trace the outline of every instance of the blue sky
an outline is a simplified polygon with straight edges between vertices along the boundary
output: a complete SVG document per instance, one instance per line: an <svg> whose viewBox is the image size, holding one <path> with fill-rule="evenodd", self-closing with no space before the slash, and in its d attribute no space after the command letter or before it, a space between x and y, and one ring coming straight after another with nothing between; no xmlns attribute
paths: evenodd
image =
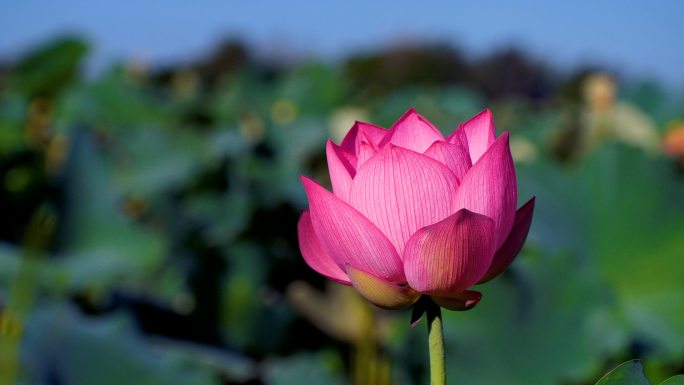
<svg viewBox="0 0 684 385"><path fill-rule="evenodd" d="M220 37L237 36L256 46L263 52L283 52L296 56L307 55L335 59L360 50L370 50L404 41L436 40L454 42L474 58L513 43L540 59L566 69L585 62L604 64L631 76L654 77L671 85L684 86L684 0L624 1L604 0L563 2L522 0L514 1L432 1L429 6L417 1L259 1L210 0L189 2L162 0L102 2L79 0L5 0L0 3L0 57L15 57L29 47L61 32L76 32L84 34L95 44L90 63L96 67L135 55L160 63L189 60L208 51Z"/></svg>

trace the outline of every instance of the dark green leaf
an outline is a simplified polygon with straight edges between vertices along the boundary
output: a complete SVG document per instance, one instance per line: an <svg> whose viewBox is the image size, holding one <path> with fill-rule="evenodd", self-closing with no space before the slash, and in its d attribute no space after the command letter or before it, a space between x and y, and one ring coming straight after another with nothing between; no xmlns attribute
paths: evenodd
<svg viewBox="0 0 684 385"><path fill-rule="evenodd" d="M604 376L596 385L650 385L643 371L643 366L639 360L633 360L622 364L615 369Z"/></svg>
<svg viewBox="0 0 684 385"><path fill-rule="evenodd" d="M663 385L684 385L684 375L678 375L667 380L660 384Z"/></svg>

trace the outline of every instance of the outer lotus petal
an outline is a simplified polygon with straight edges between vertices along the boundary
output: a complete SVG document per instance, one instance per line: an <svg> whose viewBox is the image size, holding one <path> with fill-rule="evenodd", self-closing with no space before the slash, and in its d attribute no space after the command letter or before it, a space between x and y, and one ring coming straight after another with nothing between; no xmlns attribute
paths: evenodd
<svg viewBox="0 0 684 385"><path fill-rule="evenodd" d="M326 150L329 172L334 194L346 202L348 202L349 192L351 186L352 180L356 173L356 160L354 156L335 144L330 140L328 140Z"/></svg>
<svg viewBox="0 0 684 385"><path fill-rule="evenodd" d="M364 141L361 145L359 156L357 164L357 170L370 159L378 153L378 150L372 145Z"/></svg>
<svg viewBox="0 0 684 385"><path fill-rule="evenodd" d="M352 176L354 176L357 168L357 160L358 162L357 156L347 151L336 145L335 144L336 153L341 160L343 160L345 168L349 171Z"/></svg>
<svg viewBox="0 0 684 385"><path fill-rule="evenodd" d="M357 120L340 144L341 147L353 154L357 156L359 155L360 143L364 140L368 142L369 138L376 146L389 131L384 128L367 123L359 122ZM365 138L362 134L365 134Z"/></svg>
<svg viewBox="0 0 684 385"><path fill-rule="evenodd" d="M515 259L522 248L525 242L530 229L534 210L535 199L534 197L521 207L516 213L514 224L509 236L501 247L495 254L492 263L484 277L477 284L485 283L496 277L504 271Z"/></svg>
<svg viewBox="0 0 684 385"><path fill-rule="evenodd" d="M436 160L445 165L455 174L459 182L463 179L472 165L470 157L460 146L442 141L435 141L424 154L425 155Z"/></svg>
<svg viewBox="0 0 684 385"><path fill-rule="evenodd" d="M357 156L350 152L335 144L332 140L328 139L328 142L326 148L326 153L334 153L340 161L344 167L352 177L355 175L356 169L357 160Z"/></svg>
<svg viewBox="0 0 684 385"><path fill-rule="evenodd" d="M491 263L495 251L494 246L495 235L494 222L488 217L463 209L440 222L423 228L417 231L407 243L404 253L404 267L408 284L416 290L424 294L449 297L458 294L478 282L486 272Z"/></svg>
<svg viewBox="0 0 684 385"><path fill-rule="evenodd" d="M495 129L493 121L493 117L490 110L486 109L475 116L463 125L469 146L469 150L473 165L480 158L495 141Z"/></svg>
<svg viewBox="0 0 684 385"><path fill-rule="evenodd" d="M514 166L509 147L508 132L504 132L469 171L461 182L456 197L457 208L464 208L488 216L494 220L497 234L495 251L503 244L513 225L517 200L517 185Z"/></svg>
<svg viewBox="0 0 684 385"><path fill-rule="evenodd" d="M345 136L341 142L339 146L347 151L355 155L359 155L356 148L356 142L360 132L358 125L359 122L357 121Z"/></svg>
<svg viewBox="0 0 684 385"><path fill-rule="evenodd" d="M458 181L456 177L446 166L431 158L397 146L391 145L365 163L353 181L350 193L350 204L381 229L393 243L401 255L407 241L416 230L444 219L455 211L454 205Z"/></svg>
<svg viewBox="0 0 684 385"><path fill-rule="evenodd" d="M303 210L298 223L298 235L300 250L305 261L312 269L329 279L342 284L351 285L349 278L330 257L325 251L318 238L313 227L310 215L309 210Z"/></svg>
<svg viewBox="0 0 684 385"><path fill-rule="evenodd" d="M345 269L345 264L349 263L390 281L401 284L406 282L401 259L395 248L387 237L370 221L355 209L348 204L329 192L310 178L302 176L301 179L309 199L311 219L316 233L321 244L330 257L341 269Z"/></svg>
<svg viewBox="0 0 684 385"><path fill-rule="evenodd" d="M444 137L433 125L420 115L416 113L414 108L410 108L392 127L379 144L380 149L387 147L390 143L402 147L415 151L422 154L436 141L444 141Z"/></svg>
<svg viewBox="0 0 684 385"><path fill-rule="evenodd" d="M399 310L407 308L417 301L421 294L417 292L409 287L403 287L348 264L345 268L354 287L362 296L375 305L381 308L391 310Z"/></svg>
<svg viewBox="0 0 684 385"><path fill-rule="evenodd" d="M476 306L480 301L482 297L481 292L466 290L454 296L448 297L433 296L431 297L434 302L441 307L454 311L465 311L470 310Z"/></svg>

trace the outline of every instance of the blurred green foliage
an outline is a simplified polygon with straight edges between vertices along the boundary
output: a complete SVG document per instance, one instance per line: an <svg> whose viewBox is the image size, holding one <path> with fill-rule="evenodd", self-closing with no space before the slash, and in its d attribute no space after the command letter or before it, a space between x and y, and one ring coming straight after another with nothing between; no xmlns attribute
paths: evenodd
<svg viewBox="0 0 684 385"><path fill-rule="evenodd" d="M463 384L590 384L617 364L631 358L643 359L648 377L657 384L684 370L684 175L673 160L613 142L570 165L557 162L548 147L550 139L574 108L552 94L540 102L537 88L512 87L499 92L488 75L507 65L541 85L543 78L511 52L472 73L456 53L413 52L352 59L345 68L315 63L275 69L248 63L243 51L232 46L218 55L228 72L208 64L155 72L138 62L115 67L89 80L79 75L88 46L70 37L39 48L8 68L0 93L0 339L2 346L0 383L10 383L12 370L19 384L320 384L349 384L354 352L352 341L297 306L288 290L296 280L322 292L326 280L307 267L298 252L296 222L307 201L298 177L302 173L329 185L324 150L327 137L337 140L356 118L388 127L412 105L446 134L485 107L492 108L499 133L510 129L521 202L537 195L537 207L530 237L517 262L502 277L481 288L485 299L473 312L444 314L449 382ZM427 350L423 326L409 330L407 313L376 311L381 354L388 357L393 384L427 384ZM684 115L683 97L648 82L625 83L619 98L637 105L661 127ZM32 218L45 206L53 209L58 225L36 257L27 258L24 234ZM410 58L409 65L379 72L402 58ZM444 68L445 60L463 71L459 76ZM10 295L18 287L32 297ZM14 317L14 308L24 309L21 317ZM17 349L7 341L22 341Z"/></svg>

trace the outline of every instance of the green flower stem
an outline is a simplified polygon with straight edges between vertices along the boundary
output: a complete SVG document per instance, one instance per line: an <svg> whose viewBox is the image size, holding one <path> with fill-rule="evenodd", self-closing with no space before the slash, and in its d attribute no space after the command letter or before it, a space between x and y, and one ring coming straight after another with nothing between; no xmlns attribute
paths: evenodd
<svg viewBox="0 0 684 385"><path fill-rule="evenodd" d="M428 336L430 356L431 385L446 385L445 354L441 310L439 306L430 299L426 303L426 309L428 325Z"/></svg>

